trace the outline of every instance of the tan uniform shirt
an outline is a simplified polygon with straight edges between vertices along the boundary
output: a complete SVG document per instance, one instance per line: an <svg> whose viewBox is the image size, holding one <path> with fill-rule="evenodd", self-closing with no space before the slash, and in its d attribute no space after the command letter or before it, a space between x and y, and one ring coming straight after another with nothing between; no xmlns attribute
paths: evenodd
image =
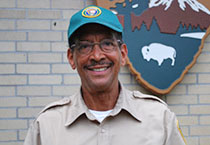
<svg viewBox="0 0 210 145"><path fill-rule="evenodd" d="M51 104L44 109L32 124L28 132L24 145L186 145L183 138L177 127L177 122L175 114L171 112L163 101L156 97L143 94L137 91L129 91L122 86L118 101L115 107L108 117L105 118L102 123L99 123L94 116L90 113L83 100L80 92L79 92L69 98L66 98Z"/></svg>

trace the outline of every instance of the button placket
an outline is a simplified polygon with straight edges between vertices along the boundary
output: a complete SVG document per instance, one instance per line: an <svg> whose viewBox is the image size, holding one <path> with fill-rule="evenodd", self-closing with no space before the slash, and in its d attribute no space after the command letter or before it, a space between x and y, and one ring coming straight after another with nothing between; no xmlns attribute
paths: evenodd
<svg viewBox="0 0 210 145"><path fill-rule="evenodd" d="M98 145L109 145L110 140L109 136L110 137L107 124L104 124L104 120L99 126L98 135Z"/></svg>

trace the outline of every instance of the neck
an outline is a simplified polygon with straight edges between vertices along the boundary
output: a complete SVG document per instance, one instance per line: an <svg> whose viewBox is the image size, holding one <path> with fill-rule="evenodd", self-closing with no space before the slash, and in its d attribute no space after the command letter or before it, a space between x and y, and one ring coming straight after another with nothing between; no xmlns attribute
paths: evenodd
<svg viewBox="0 0 210 145"><path fill-rule="evenodd" d="M96 91L89 91L86 89L82 87L82 93L84 101L88 108L92 110L100 111L104 111L113 109L117 101L119 95L120 87L118 83L114 86L114 87L109 90L105 90L101 91L102 90Z"/></svg>

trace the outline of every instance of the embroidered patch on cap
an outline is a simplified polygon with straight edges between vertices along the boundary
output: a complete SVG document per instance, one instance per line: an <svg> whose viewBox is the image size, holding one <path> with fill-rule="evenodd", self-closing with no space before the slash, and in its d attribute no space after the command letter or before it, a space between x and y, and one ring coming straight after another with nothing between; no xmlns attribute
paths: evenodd
<svg viewBox="0 0 210 145"><path fill-rule="evenodd" d="M82 16L89 18L93 18L97 17L101 14L101 10L97 7L93 6L89 6L91 7L88 7L82 11Z"/></svg>

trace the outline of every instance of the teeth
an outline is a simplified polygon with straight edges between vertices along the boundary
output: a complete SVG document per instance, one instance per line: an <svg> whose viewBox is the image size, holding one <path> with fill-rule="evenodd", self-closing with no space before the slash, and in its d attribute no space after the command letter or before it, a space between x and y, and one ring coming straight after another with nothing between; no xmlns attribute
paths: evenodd
<svg viewBox="0 0 210 145"><path fill-rule="evenodd" d="M96 72L104 71L108 68L100 68L98 69L93 69L93 71L98 71Z"/></svg>

